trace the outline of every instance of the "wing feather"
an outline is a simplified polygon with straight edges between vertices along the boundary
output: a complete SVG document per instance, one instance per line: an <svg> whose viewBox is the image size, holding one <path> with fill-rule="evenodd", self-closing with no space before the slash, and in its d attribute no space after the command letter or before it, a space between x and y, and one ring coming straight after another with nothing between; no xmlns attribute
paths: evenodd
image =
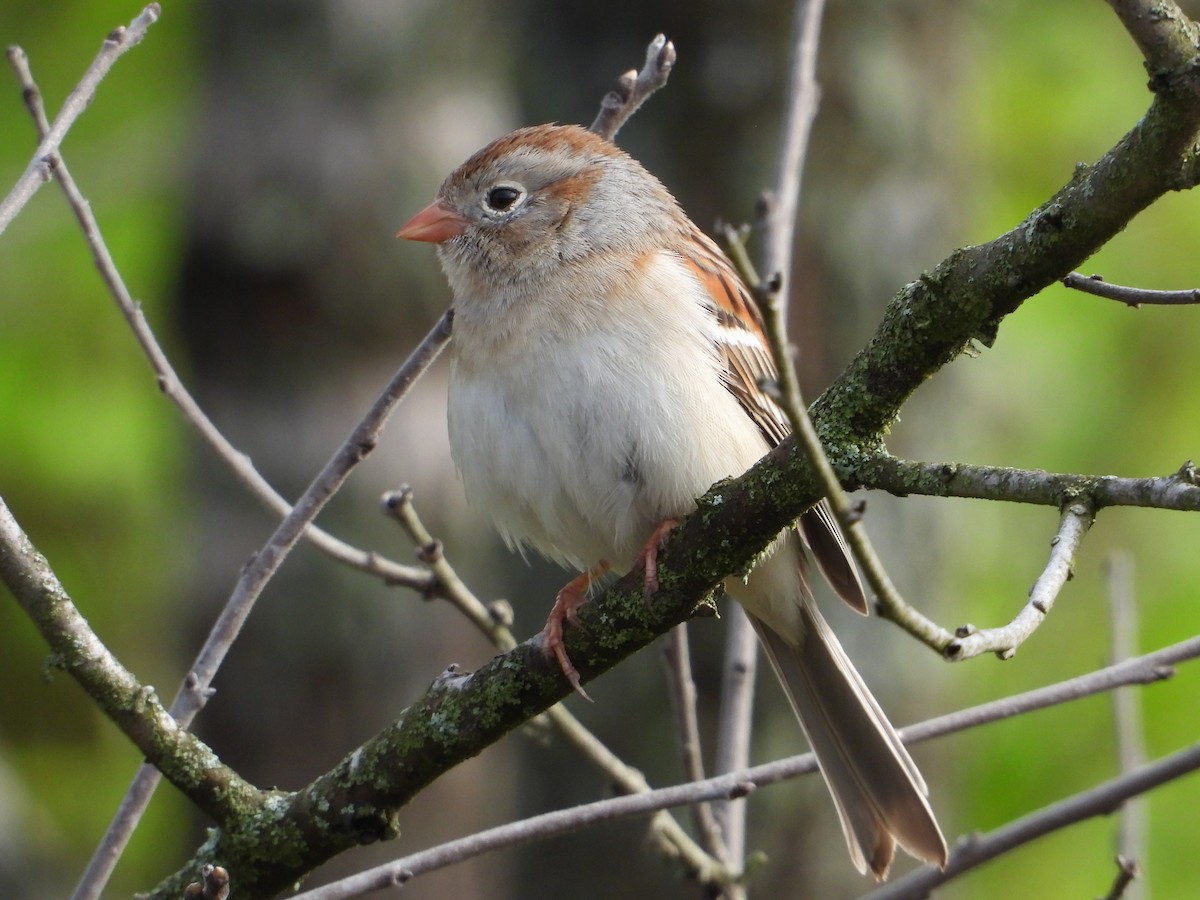
<svg viewBox="0 0 1200 900"><path fill-rule="evenodd" d="M748 289L725 255L710 238L697 230L688 235L688 251L680 254L682 261L691 270L710 298L711 310L718 324L718 340L727 388L737 399L771 446L776 446L791 433L785 412L763 386L777 380L778 372L768 347L761 315ZM842 534L827 500L823 499L800 517L800 530L826 580L850 607L863 614L868 612L866 596Z"/></svg>

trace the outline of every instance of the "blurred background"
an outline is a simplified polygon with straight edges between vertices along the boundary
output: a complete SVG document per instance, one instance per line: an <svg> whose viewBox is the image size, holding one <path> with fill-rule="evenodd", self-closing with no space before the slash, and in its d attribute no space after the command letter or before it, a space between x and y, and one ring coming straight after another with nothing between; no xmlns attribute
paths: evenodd
<svg viewBox="0 0 1200 900"><path fill-rule="evenodd" d="M780 0L578 3L537 0L303 0L167 2L147 40L118 63L62 147L129 285L190 389L226 434L287 497L299 493L449 301L431 248L394 241L393 234L468 154L513 126L549 121L589 123L616 74L641 63L647 41L662 30L680 53L672 81L619 135L620 143L659 175L700 225L747 221L773 173L793 11ZM1149 105L1140 57L1111 11L1096 2L872 0L829 6L821 51L822 104L807 168L791 320L810 397L819 392L868 338L892 294L955 249L1004 232L1120 137ZM0 240L0 492L101 636L138 677L171 697L244 563L276 524L195 439L168 403L98 278L69 208L47 185ZM1131 309L1053 287L1004 323L995 347L954 362L908 404L888 446L905 457L1136 476L1169 474L1200 451L1196 307ZM224 668L196 730L256 785L299 788L386 724L451 661L473 669L493 650L448 608L343 569L301 546L268 589ZM1012 660L947 665L885 622L829 614L897 725L1083 673L1105 663L1110 635L1104 564L1115 550L1132 554L1145 651L1200 631L1200 518L1145 510L1105 510L1084 543L1075 574L1046 624ZM47 669L45 644L0 587L0 896L63 897L78 878L140 759L67 677ZM511 598L521 638L537 631L566 572L507 552L465 502L445 445L443 360L395 415L382 443L319 521L346 540L408 562L412 547L378 509L379 493L407 482L452 561L483 599ZM943 624L999 624L1014 614L1044 564L1058 515L1048 508L869 495L868 526L905 596ZM947 837L987 830L1116 774L1110 701L1101 697L944 739L916 750ZM401 840L343 855L311 883L509 820L606 795L610 786L551 735L515 734L447 776L401 813ZM643 849L644 821L631 821L477 859L406 886L413 898L696 897L696 889ZM832 807L816 778L757 792L750 802L750 845L770 858L754 881L758 896L852 896L870 888L849 866ZM24 46L53 116L111 28L137 15L136 1L7 0L0 8L0 42ZM1103 895L1113 880L1115 820L1096 820L1044 839L959 880L939 897ZM588 688L596 704L566 701L591 728L657 785L680 778L659 651L651 648ZM1163 289L1200 286L1197 197L1167 195L1085 266L1116 282ZM1159 898L1200 894L1194 856L1200 784L1192 777L1151 794L1145 885ZM111 897L150 887L190 855L208 824L164 785L115 876ZM1200 670L1185 666L1174 681L1143 690L1146 741L1155 758L1198 740ZM12 185L36 144L15 78L0 93L0 185ZM802 750L799 730L767 673L756 719L755 762ZM711 725L718 691L722 623L704 619L691 629L705 725Z"/></svg>

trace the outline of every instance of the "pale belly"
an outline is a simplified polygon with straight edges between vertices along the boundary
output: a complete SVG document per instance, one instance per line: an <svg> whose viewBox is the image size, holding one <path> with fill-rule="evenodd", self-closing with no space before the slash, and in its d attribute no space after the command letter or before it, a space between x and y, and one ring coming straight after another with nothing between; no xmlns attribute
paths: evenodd
<svg viewBox="0 0 1200 900"><path fill-rule="evenodd" d="M684 337L628 352L628 335L590 335L587 346L530 347L489 370L472 364L457 352L452 368L448 411L451 451L472 504L490 516L509 543L529 545L551 558L581 569L605 559L620 569L630 563L660 520L683 516L716 480L741 473L767 450L766 444L721 381L714 353L709 365L684 367L679 359L697 359L696 346L688 346Z"/></svg>

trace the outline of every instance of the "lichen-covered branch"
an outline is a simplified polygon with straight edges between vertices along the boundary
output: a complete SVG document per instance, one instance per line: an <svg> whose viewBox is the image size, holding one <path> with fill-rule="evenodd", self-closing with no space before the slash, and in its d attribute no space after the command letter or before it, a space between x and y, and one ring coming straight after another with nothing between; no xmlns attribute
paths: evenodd
<svg viewBox="0 0 1200 900"><path fill-rule="evenodd" d="M2 499L0 503L0 577L37 628L53 653L52 664L68 673L147 758L201 809L219 821L252 815L263 805L264 795L222 763L209 747L183 729L163 706L153 688L141 684L109 651L75 606L45 558L35 548Z"/></svg>
<svg viewBox="0 0 1200 900"><path fill-rule="evenodd" d="M1127 225L1132 218L1165 193L1173 189L1200 133L1200 67L1194 39L1188 54L1169 57L1178 63L1169 76L1151 82L1155 95L1147 114L1096 164L1077 166L1071 180L1013 229L987 243L957 251L932 270L902 289L890 304L874 337L815 404L812 415L830 455L869 453L895 419L902 405L921 384L976 340L991 346L1004 319L1045 287L1065 277ZM1182 36L1194 35L1195 25L1186 20L1178 23Z"/></svg>

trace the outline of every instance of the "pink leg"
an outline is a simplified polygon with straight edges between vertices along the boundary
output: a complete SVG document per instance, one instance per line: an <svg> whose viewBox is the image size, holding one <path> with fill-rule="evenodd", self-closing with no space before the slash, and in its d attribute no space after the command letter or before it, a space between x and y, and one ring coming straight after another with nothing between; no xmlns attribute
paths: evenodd
<svg viewBox="0 0 1200 900"><path fill-rule="evenodd" d="M586 592L592 581L605 573L609 568L609 563L602 559L598 564L577 576L560 590L543 629L544 644L548 652L552 653L558 662L563 673L576 692L586 699L591 700L580 684L579 675L566 652L563 640L563 624L565 619L575 626L579 624L577 611L586 601Z"/></svg>
<svg viewBox="0 0 1200 900"><path fill-rule="evenodd" d="M648 597L657 592L659 586L657 572L657 557L663 543L667 536L679 523L679 519L666 519L659 523L647 540L635 561L635 565L641 565L644 570L645 595Z"/></svg>

